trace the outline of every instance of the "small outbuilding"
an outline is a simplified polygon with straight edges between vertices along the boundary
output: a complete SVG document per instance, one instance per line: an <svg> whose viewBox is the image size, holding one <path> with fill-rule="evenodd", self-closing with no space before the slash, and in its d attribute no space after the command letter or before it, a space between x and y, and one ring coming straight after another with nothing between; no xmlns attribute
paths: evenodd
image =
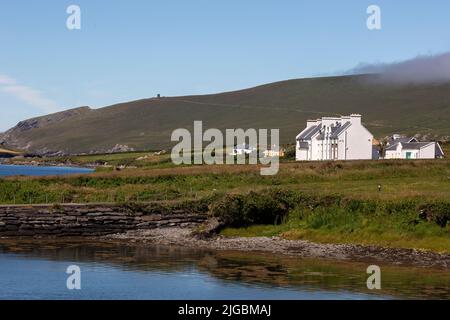
<svg viewBox="0 0 450 320"><path fill-rule="evenodd" d="M438 142L419 142L416 138L412 137L402 137L398 135L393 135L388 141L387 147L385 151L385 159L430 159L443 158L444 154L442 149Z"/></svg>

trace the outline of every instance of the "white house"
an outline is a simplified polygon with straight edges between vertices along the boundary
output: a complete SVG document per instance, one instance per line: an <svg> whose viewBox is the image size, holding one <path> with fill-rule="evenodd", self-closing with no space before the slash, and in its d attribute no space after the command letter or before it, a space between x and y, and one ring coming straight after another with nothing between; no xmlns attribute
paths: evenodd
<svg viewBox="0 0 450 320"><path fill-rule="evenodd" d="M439 143L435 142L419 142L416 138L410 137L405 137L397 135L393 135L388 141L386 150L385 151L385 159L432 159L445 157L443 151Z"/></svg>
<svg viewBox="0 0 450 320"><path fill-rule="evenodd" d="M231 155L237 155L250 154L257 151L257 148L255 147L249 146L248 144L244 143L243 144L239 146L235 146L230 154Z"/></svg>
<svg viewBox="0 0 450 320"><path fill-rule="evenodd" d="M296 138L296 161L331 160L360 160L358 159L368 160L372 159L372 147L373 135L361 124L361 115L357 114L353 114L349 116L335 117L324 117L320 119L307 121L307 126Z"/></svg>

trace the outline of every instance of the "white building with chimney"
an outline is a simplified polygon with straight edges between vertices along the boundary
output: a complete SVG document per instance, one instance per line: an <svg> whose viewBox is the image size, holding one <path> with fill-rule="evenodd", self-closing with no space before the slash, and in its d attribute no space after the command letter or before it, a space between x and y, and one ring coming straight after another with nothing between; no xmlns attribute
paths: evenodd
<svg viewBox="0 0 450 320"><path fill-rule="evenodd" d="M335 160L368 160L372 159L372 148L373 136L364 126L361 122L361 115L357 114L353 114L349 116L335 117L325 117L315 120L308 120L306 128L296 136L296 161L302 161Z"/></svg>

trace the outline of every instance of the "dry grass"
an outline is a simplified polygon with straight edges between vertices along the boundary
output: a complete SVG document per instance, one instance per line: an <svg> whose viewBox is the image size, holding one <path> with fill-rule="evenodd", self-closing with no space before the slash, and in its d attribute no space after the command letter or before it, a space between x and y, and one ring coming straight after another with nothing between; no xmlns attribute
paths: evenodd
<svg viewBox="0 0 450 320"><path fill-rule="evenodd" d="M230 193L238 193L273 186L283 186L308 193L325 195L338 193L352 197L367 199L400 199L407 198L450 199L450 160L425 160L423 161L365 161L343 162L313 162L305 163L291 162L281 163L279 173L274 176L260 176L260 165L218 165L208 166L204 165L161 168L144 168L95 173L88 176L82 175L67 177L8 177L3 184L30 184L48 191L66 190L68 194L78 194L81 199L84 194L102 193L131 198L142 192L151 193L160 198L203 196L210 194L214 190ZM378 184L382 185L382 191L378 192Z"/></svg>

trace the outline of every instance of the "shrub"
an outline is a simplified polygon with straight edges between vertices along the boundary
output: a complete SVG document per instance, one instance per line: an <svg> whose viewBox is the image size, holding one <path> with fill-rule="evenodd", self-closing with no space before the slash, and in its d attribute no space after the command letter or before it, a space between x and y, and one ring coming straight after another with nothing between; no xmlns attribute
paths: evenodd
<svg viewBox="0 0 450 320"><path fill-rule="evenodd" d="M224 224L231 227L242 227L257 224L279 224L283 221L289 210L290 206L288 199L287 194L278 190L270 192L266 191L258 193L254 191L244 195L227 195L212 206L211 211L212 215L221 219Z"/></svg>
<svg viewBox="0 0 450 320"><path fill-rule="evenodd" d="M438 202L433 204L423 205L419 208L420 210L419 218L426 220L431 221L435 223L441 227L445 227L450 221L450 203L442 202Z"/></svg>

